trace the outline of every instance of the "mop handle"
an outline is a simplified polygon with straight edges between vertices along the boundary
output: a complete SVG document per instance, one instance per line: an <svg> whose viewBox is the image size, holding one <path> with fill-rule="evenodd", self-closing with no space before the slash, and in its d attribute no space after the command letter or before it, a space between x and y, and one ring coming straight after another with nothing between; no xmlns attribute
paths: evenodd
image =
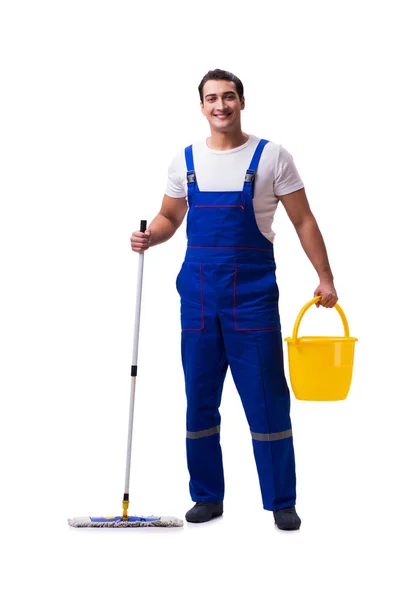
<svg viewBox="0 0 400 600"><path fill-rule="evenodd" d="M138 345L139 337L140 316L141 308L142 287L144 256L144 252L140 252L139 255L138 275L137 284L136 309L135 321L133 353L132 358L132 362L131 377L136 376L137 372ZM141 232L144 233L147 227L147 220L141 220L140 229Z"/></svg>
<svg viewBox="0 0 400 600"><path fill-rule="evenodd" d="M132 437L134 410L137 370L138 348L140 320L143 276L144 252L140 252L138 258L138 269L135 318L133 350L131 372L131 381L130 404L128 432L128 437L125 480L125 484L123 502L123 519L128 520L129 492L129 488L131 464ZM147 220L141 220L140 227L140 232L145 233L147 226Z"/></svg>

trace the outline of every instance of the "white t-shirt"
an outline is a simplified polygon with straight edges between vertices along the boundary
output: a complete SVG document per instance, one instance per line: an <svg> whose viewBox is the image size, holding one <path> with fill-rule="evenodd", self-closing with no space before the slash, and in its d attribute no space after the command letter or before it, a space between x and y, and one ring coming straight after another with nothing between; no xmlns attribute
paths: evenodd
<svg viewBox="0 0 400 600"><path fill-rule="evenodd" d="M280 145L270 141L264 147L260 160L254 185L254 193L253 204L257 224L261 233L273 243L276 234L271 230L276 209L279 201L277 196L291 193L304 187L303 183L294 164L292 156ZM234 191L243 189L244 178L260 138L251 135L246 143L233 149L224 151L218 151L208 148L205 139L193 143L193 158L198 187L202 191ZM187 197L186 164L184 149L181 149L174 157L168 169L168 180L165 192L168 196L175 198Z"/></svg>

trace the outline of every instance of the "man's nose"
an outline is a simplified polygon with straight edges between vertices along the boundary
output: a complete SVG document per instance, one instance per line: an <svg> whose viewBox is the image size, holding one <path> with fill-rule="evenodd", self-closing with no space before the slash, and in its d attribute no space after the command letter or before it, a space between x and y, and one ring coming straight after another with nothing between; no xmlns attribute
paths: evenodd
<svg viewBox="0 0 400 600"><path fill-rule="evenodd" d="M226 106L226 102L224 98L221 98L217 99L217 109L222 110L224 110Z"/></svg>

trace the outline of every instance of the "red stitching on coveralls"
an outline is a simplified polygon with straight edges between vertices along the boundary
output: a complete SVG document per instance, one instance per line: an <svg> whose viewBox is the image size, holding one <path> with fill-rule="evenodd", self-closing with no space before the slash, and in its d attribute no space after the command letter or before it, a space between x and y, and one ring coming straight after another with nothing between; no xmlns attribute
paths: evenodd
<svg viewBox="0 0 400 600"><path fill-rule="evenodd" d="M240 328L237 326L236 307L236 278L237 274L238 266L239 265L235 264L234 279L234 321L235 329L238 331L250 331L271 330L278 330L281 328Z"/></svg>
<svg viewBox="0 0 400 600"><path fill-rule="evenodd" d="M240 208L243 210L245 209L244 205L194 205L194 208Z"/></svg>
<svg viewBox="0 0 400 600"><path fill-rule="evenodd" d="M182 328L182 331L194 331L192 332L200 331L204 330L204 307L203 286L203 278L202 267L202 263L200 263L200 281L201 279L200 290L201 301L202 311L202 327L199 329L186 329Z"/></svg>
<svg viewBox="0 0 400 600"><path fill-rule="evenodd" d="M213 248L211 249L218 248L227 248L231 249L250 250L265 251L269 252L273 252L273 250L271 249L258 248L246 247L223 246L195 246L189 245L186 247L191 248Z"/></svg>

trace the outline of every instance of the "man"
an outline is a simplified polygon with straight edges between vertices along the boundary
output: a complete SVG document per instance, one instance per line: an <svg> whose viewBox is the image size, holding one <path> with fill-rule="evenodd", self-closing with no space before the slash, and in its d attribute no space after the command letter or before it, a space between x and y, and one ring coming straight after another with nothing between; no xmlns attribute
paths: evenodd
<svg viewBox="0 0 400 600"><path fill-rule="evenodd" d="M273 245L274 234L271 227L278 200L282 202L297 232L304 250L319 275L319 283L313 294L322 296L319 304L330 309L337 303L337 296L324 242L307 200L303 184L288 152L281 146L245 133L241 130L241 112L245 106L242 83L235 75L218 69L207 73L199 85L202 112L210 126L210 137L179 152L170 165L168 183L160 211L144 233L134 232L131 238L132 251L142 252L171 238L183 221L187 212L187 250L176 284L181 298L182 354L187 400L187 459L190 476L190 493L195 505L186 515L186 521L200 523L221 515L223 511L224 480L220 439L220 404L223 385L228 365L244 407L250 429L264 508L273 512L277 527L284 530L299 529L301 521L295 510L296 494L295 464L290 414L290 396L285 377Z"/></svg>

